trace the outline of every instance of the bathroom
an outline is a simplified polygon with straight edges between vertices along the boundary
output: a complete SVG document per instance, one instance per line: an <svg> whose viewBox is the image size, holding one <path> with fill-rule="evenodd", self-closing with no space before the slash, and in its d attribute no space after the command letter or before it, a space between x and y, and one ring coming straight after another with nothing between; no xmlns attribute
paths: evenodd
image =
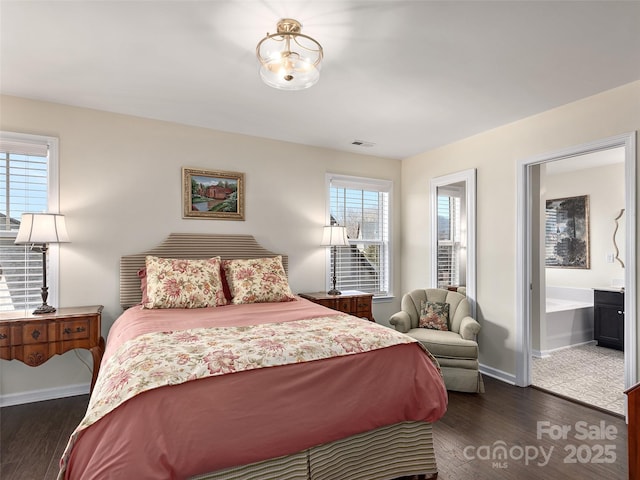
<svg viewBox="0 0 640 480"><path fill-rule="evenodd" d="M573 397L609 410L617 411L623 397L622 390L624 370L622 352L598 345L594 328L594 291L624 292L624 230L625 180L624 149L617 148L548 163L540 166L540 261L545 264L539 315L533 315L532 323L533 384L549 390L557 389L566 396ZM554 207L565 204L566 199L578 203L583 222L570 222L574 235L576 225L580 226L577 236L582 241L580 254L565 263L554 258L559 241L562 246L562 229L567 227L566 219ZM602 396L596 387L584 382L598 380L599 375L593 373L592 367L603 363L603 355L610 370L613 366L616 398L597 399ZM555 366L546 361L562 355L562 363ZM581 380L583 385L559 385L568 380ZM561 377L551 378L556 371L563 372ZM565 362L576 361L573 365Z"/></svg>

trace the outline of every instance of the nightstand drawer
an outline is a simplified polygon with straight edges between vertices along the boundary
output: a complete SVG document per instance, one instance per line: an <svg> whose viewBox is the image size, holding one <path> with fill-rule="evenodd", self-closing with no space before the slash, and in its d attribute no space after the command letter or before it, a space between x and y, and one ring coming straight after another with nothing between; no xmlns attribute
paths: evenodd
<svg viewBox="0 0 640 480"><path fill-rule="evenodd" d="M38 366L42 364L49 358L48 345L47 343L40 343L42 344L30 345L24 345L22 348L22 360L25 364L29 366L34 367Z"/></svg>
<svg viewBox="0 0 640 480"><path fill-rule="evenodd" d="M89 320L85 319L80 319L73 321L61 322L58 326L58 334L57 336L59 340L63 340L84 339L89 337Z"/></svg>
<svg viewBox="0 0 640 480"><path fill-rule="evenodd" d="M10 328L7 324L7 326L0 326L0 346L8 346L11 344L10 333Z"/></svg>
<svg viewBox="0 0 640 480"><path fill-rule="evenodd" d="M26 345L30 344L43 343L49 342L48 341L47 323L27 323L22 328L22 344Z"/></svg>
<svg viewBox="0 0 640 480"><path fill-rule="evenodd" d="M353 300L356 300L356 310L358 314L365 313L370 314L371 312L371 306L372 306L370 298L360 298L356 299Z"/></svg>
<svg viewBox="0 0 640 480"><path fill-rule="evenodd" d="M351 314L355 313L357 309L355 303L354 298L350 298L346 297L347 298L341 298L337 299L337 310L342 312Z"/></svg>

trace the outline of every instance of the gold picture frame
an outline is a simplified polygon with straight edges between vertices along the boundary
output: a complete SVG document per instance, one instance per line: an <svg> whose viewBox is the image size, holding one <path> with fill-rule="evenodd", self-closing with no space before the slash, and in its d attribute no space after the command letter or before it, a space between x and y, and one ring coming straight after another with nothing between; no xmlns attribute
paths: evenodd
<svg viewBox="0 0 640 480"><path fill-rule="evenodd" d="M183 209L183 218L210 219L237 220L244 220L244 174L239 172L229 172L182 167Z"/></svg>

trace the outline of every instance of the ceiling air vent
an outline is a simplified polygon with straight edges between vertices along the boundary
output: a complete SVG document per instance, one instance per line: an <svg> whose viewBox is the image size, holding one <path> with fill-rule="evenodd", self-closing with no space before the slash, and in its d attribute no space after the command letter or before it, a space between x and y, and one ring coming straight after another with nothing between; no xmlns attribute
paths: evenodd
<svg viewBox="0 0 640 480"><path fill-rule="evenodd" d="M366 141L358 140L354 140L351 144L356 146L367 147L372 147L376 144L375 143Z"/></svg>

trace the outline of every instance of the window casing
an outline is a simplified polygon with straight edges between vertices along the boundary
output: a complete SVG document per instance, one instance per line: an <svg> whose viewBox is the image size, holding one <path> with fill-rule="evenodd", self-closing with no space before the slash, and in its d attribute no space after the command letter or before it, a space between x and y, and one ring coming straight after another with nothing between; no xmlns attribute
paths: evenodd
<svg viewBox="0 0 640 480"><path fill-rule="evenodd" d="M350 247L337 247L336 263L337 290L357 290L369 293L373 293L375 297L392 296L391 282L390 213L390 202L392 191L392 181L327 174L328 192L328 207L329 217L326 223L346 226ZM330 277L333 270L333 261L328 248L328 263L327 288L330 284Z"/></svg>
<svg viewBox="0 0 640 480"><path fill-rule="evenodd" d="M57 150L58 146L56 138L5 132L0 132L0 186L2 193L0 200L0 311L21 310L29 310L36 307L42 303L41 291L42 283L42 254L38 251L33 251L30 245L14 245L23 212L57 212L58 207L57 168ZM49 302L57 303L57 285L59 256L57 245L51 245L47 256L48 266Z"/></svg>

